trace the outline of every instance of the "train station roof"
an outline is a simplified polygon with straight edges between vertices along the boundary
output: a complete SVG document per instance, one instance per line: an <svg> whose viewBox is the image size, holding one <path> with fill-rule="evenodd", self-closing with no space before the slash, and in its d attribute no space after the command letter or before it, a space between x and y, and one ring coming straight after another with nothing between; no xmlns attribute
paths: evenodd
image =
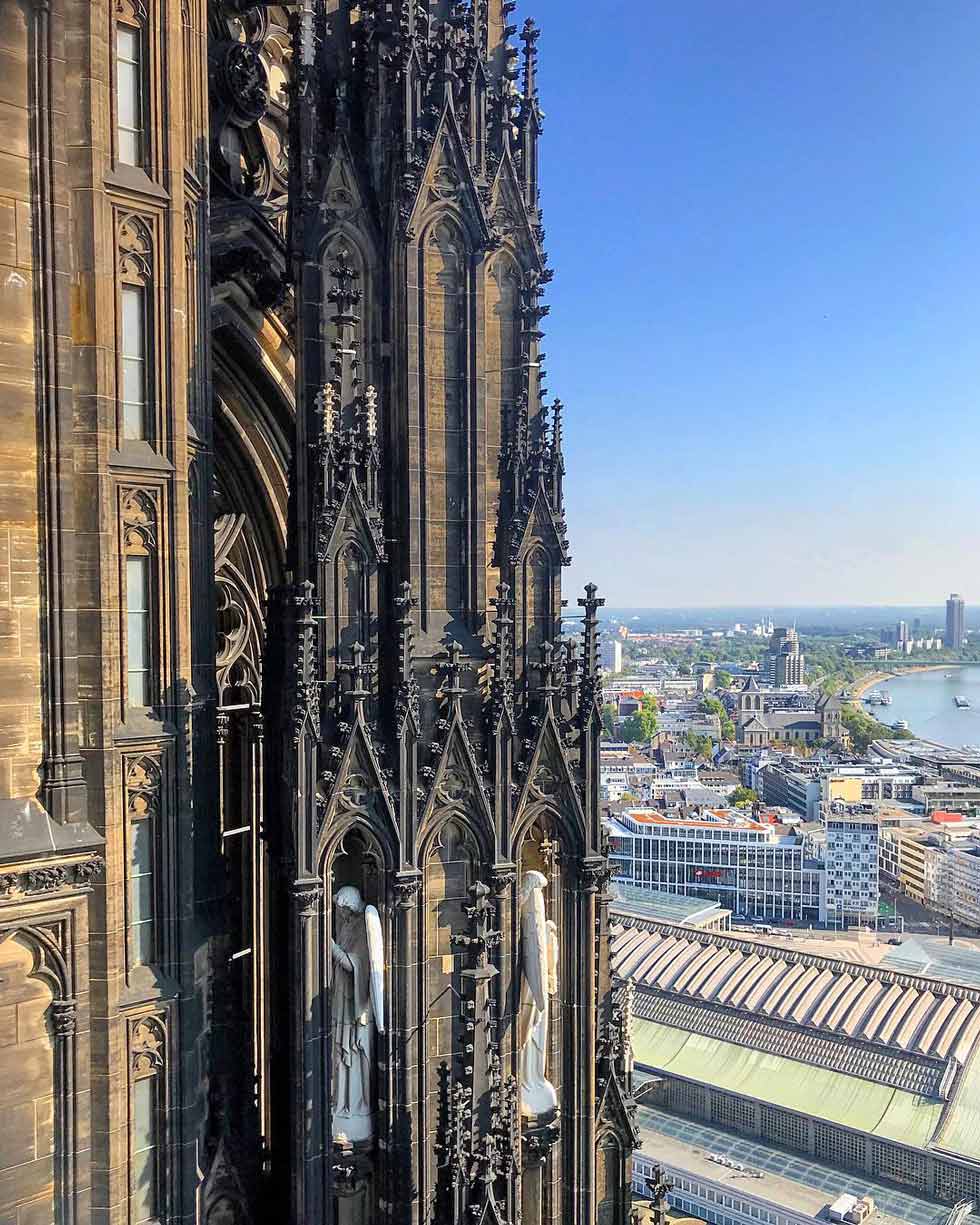
<svg viewBox="0 0 980 1225"><path fill-rule="evenodd" d="M612 929L612 972L634 983L633 1034L635 1058L642 1067L849 1127L875 1137L919 1149L933 1149L980 1162L980 990L912 974L762 944L727 934L619 915Z"/></svg>

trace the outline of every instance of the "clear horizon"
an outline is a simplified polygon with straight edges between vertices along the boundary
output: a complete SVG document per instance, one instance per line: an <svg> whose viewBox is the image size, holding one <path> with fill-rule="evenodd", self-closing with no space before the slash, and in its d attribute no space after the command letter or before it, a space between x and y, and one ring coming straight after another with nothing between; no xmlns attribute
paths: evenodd
<svg viewBox="0 0 980 1225"><path fill-rule="evenodd" d="M656 6L586 5L585 0L534 0L521 6L541 23L539 80L545 113L541 176L548 251L556 270L545 327L549 392L566 402L568 520L574 561L565 591L594 580L610 604L711 606L819 603L854 605L934 604L954 590L980 602L970 579L980 564L980 432L974 424L980 375L980 219L975 198L980 149L980 5L959 0L878 0L874 3L678 0Z"/></svg>

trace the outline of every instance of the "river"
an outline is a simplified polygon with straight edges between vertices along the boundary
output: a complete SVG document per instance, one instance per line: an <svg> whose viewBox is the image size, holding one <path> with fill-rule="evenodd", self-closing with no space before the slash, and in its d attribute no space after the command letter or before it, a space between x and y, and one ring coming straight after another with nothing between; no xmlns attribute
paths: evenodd
<svg viewBox="0 0 980 1225"><path fill-rule="evenodd" d="M910 731L919 737L953 747L968 745L980 746L980 666L963 666L943 670L912 673L879 683L873 688L892 694L891 706L867 706L862 701L862 708L886 724L901 720L908 721ZM956 709L953 700L956 695L965 696L972 705L967 709Z"/></svg>

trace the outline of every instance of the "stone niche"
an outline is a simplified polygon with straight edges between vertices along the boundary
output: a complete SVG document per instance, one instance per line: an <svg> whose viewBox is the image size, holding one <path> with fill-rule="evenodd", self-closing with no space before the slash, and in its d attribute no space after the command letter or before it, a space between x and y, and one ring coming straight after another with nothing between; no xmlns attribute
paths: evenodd
<svg viewBox="0 0 980 1225"><path fill-rule="evenodd" d="M0 1128L0 1225L45 1225L55 1219L54 1046L49 1010L54 995L48 983L35 975L36 961L34 949L24 936L15 934L0 939L0 982L3 988L0 1006L0 1083L3 1087L3 1122Z"/></svg>

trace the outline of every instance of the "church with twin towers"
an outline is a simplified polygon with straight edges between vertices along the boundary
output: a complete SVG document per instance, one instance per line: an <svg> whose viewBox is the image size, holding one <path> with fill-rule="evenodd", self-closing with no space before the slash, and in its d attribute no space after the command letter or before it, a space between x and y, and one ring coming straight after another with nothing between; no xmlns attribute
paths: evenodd
<svg viewBox="0 0 980 1225"><path fill-rule="evenodd" d="M608 946L608 860L599 807L599 598L591 585L569 602L577 632L563 637L561 571L570 562L564 512L563 409L547 388L542 347L548 268L538 190L538 28L507 0L305 0L288 6L233 0L4 0L0 86L8 138L0 158L0 501L0 1073L6 1116L0 1147L0 1222L14 1225L628 1225L634 1131L628 997L612 990Z"/></svg>

